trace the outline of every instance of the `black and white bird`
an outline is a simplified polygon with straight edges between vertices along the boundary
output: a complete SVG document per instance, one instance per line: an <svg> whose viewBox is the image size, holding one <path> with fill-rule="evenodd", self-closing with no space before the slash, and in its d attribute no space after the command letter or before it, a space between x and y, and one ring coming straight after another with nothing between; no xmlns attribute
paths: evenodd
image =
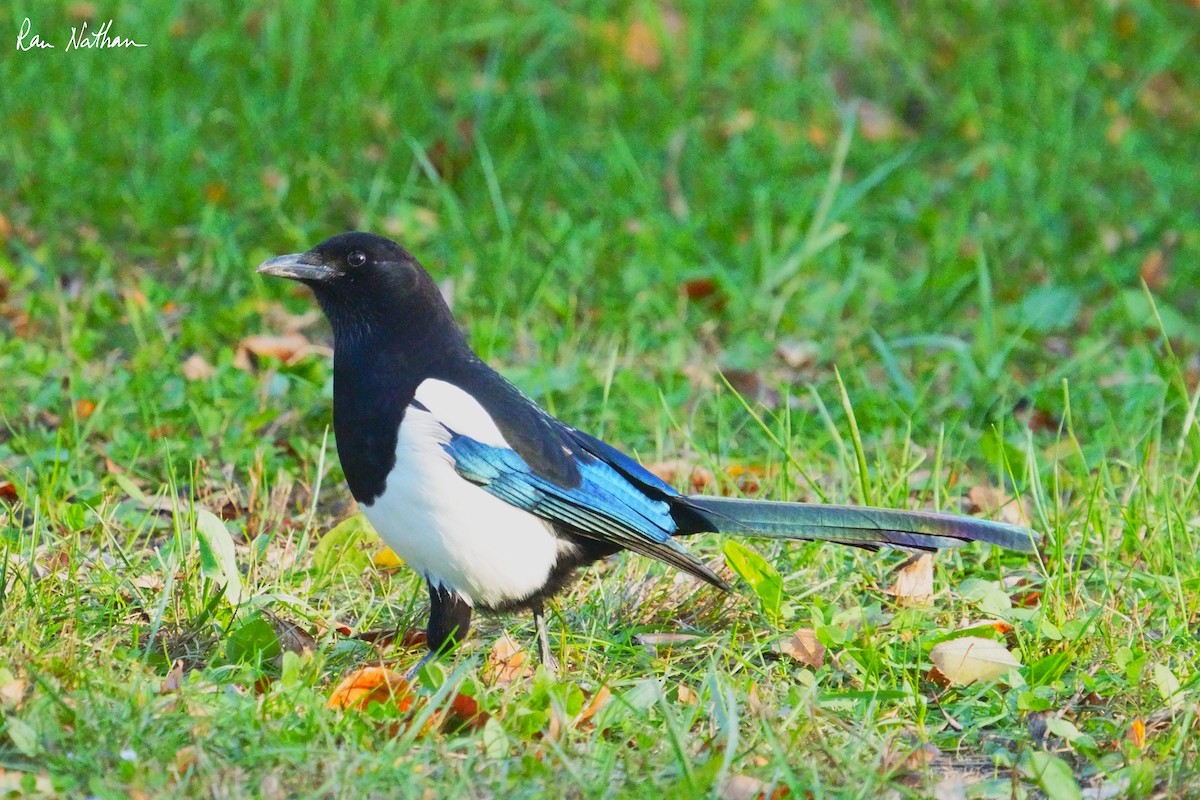
<svg viewBox="0 0 1200 800"><path fill-rule="evenodd" d="M433 279L410 253L394 242L372 234L352 232L333 237L305 253L271 258L257 270L308 284L332 326L334 338L334 427L339 456L350 491L385 543L426 580L431 604L427 654L411 673L467 635L472 611L530 610L535 618L541 659L554 669L542 604L566 586L579 568L624 549L658 559L726 591L729 585L679 543L680 537L707 532L776 539L828 541L870 549L886 546L927 551L978 540L1017 550L1033 549L1033 532L1014 525L944 514L684 495L615 448L552 417L476 356L457 326Z"/></svg>

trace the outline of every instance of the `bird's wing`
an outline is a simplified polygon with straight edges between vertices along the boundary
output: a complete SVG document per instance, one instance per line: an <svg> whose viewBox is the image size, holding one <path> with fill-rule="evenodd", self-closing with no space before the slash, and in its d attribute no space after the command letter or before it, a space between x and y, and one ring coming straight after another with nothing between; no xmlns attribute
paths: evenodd
<svg viewBox="0 0 1200 800"><path fill-rule="evenodd" d="M564 435L575 445L611 467L652 497L662 498L679 497L678 491L634 459L603 441L576 429L562 425Z"/></svg>
<svg viewBox="0 0 1200 800"><path fill-rule="evenodd" d="M611 543L640 554L663 561L721 588L728 589L728 585L671 537L676 526L667 503L650 497L604 461L585 453L574 461L580 477L577 486L567 488L541 475L528 464L520 453L508 447L487 444L448 429L449 439L443 446L459 475L508 503L589 538Z"/></svg>

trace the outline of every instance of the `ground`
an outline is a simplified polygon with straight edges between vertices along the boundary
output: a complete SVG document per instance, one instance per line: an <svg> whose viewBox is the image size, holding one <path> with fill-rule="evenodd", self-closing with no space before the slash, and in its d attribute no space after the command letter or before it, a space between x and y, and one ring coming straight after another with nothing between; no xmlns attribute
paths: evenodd
<svg viewBox="0 0 1200 800"><path fill-rule="evenodd" d="M0 56L0 243L0 793L19 796L262 796L1172 797L1200 795L1198 502L1200 305L1200 11L1194 2L1076 4L578 3L186 5L151 3L30 7L30 30L56 47ZM371 542L344 487L331 431L330 334L304 290L255 276L257 263L355 227L401 239L439 280L478 352L556 415L637 455L684 488L778 498L948 510L1027 522L1045 537L1035 557L972 546L903 569L904 555L702 538L689 544L740 588L728 598L635 556L593 568L550 612L563 675L529 674L511 642L533 649L528 617L484 618L464 649L425 676L412 717L389 698L361 713L326 707L339 681L355 667L411 665L420 645L377 632L420 628L427 602L419 580ZM147 47L66 49L72 30L112 19L111 33ZM471 697L488 718L435 725L454 698ZM944 659L968 635L983 641L966 675ZM11 44L26 14L15 10L5 24Z"/></svg>

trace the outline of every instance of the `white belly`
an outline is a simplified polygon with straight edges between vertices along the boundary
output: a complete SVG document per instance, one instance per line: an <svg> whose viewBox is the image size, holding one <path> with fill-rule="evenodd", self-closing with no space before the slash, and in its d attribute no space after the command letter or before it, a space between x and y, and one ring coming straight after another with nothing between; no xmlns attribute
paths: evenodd
<svg viewBox="0 0 1200 800"><path fill-rule="evenodd" d="M431 583L455 590L471 605L491 606L525 598L542 587L558 557L559 542L544 521L499 499L459 476L441 445L448 439L445 430L429 412L409 407L399 430L395 465L382 495L361 509L389 547Z"/></svg>

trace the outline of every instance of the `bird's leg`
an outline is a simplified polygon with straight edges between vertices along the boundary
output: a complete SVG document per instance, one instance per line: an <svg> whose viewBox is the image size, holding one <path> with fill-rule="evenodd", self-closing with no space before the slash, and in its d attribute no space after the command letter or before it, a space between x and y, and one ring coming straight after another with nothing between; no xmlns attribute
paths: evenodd
<svg viewBox="0 0 1200 800"><path fill-rule="evenodd" d="M557 677L559 672L559 664L552 651L549 640L543 606L539 603L532 609L537 632L539 655L541 661L552 677Z"/></svg>
<svg viewBox="0 0 1200 800"><path fill-rule="evenodd" d="M452 649L467 636L469 631L472 608L466 601L453 590L427 582L431 604L429 620L427 627L427 644L430 651L405 673L405 678L410 684L417 678L424 667Z"/></svg>

